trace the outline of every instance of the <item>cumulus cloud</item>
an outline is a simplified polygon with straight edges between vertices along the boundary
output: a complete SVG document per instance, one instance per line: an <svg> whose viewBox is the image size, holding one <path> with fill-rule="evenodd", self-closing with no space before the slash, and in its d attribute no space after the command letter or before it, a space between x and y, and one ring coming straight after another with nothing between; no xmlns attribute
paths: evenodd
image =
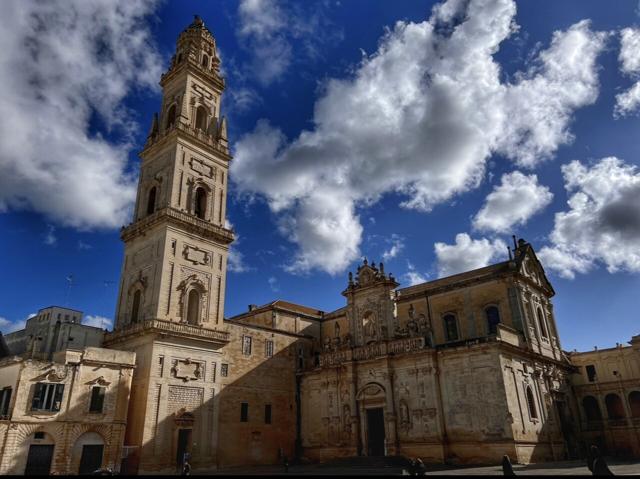
<svg viewBox="0 0 640 479"><path fill-rule="evenodd" d="M3 14L0 18L0 110L0 211L12 208L26 208L42 213L56 222L75 227L114 227L125 223L135 195L135 177L127 171L127 156L132 147L129 141L136 126L129 111L123 105L123 100L133 88L154 88L160 74L161 61L150 41L150 34L145 17L152 12L156 2L152 0L101 0L88 2L84 0L40 2L35 0L11 0L3 3ZM90 124L103 123L109 132L119 138L115 144L89 129Z"/></svg>
<svg viewBox="0 0 640 479"><path fill-rule="evenodd" d="M483 267L505 256L507 251L507 246L502 240L498 239L491 241L485 238L477 239L472 239L467 233L460 233L456 235L455 244L451 245L439 242L435 243L434 248L437 260L437 266L439 277L444 277L463 272Z"/></svg>
<svg viewBox="0 0 640 479"><path fill-rule="evenodd" d="M382 256L382 260L386 262L396 257L404 248L404 240L401 236L394 233L388 241L390 244L389 248L383 252Z"/></svg>
<svg viewBox="0 0 640 479"><path fill-rule="evenodd" d="M408 271L401 277L402 281L407 282L408 286L412 286L424 283L428 281L428 276L417 271L414 265L407 260L407 265Z"/></svg>
<svg viewBox="0 0 640 479"><path fill-rule="evenodd" d="M556 271L563 277L572 278L578 273L585 273L597 264L603 264L611 274L618 271L640 272L640 173L637 167L614 157L607 157L590 166L586 166L578 161L574 161L562 167L566 191L571 194L568 202L569 210L556 213L554 227L550 236L551 246L542 248L539 254L546 268Z"/></svg>
<svg viewBox="0 0 640 479"><path fill-rule="evenodd" d="M484 176L487 160L497 152L519 165L530 167L553 156L559 146L572 140L569 126L574 110L594 102L598 93L596 58L605 45L606 34L592 31L588 21L582 21L561 32L555 32L548 48L539 53L529 69L518 74L512 82L501 81L500 65L492 58L502 43L517 28L514 22L516 8L514 0L473 0L465 2L451 0L435 7L430 18L422 23L400 22L383 36L376 52L364 58L349 78L328 80L314 106L313 129L301 132L296 138L287 139L281 130L262 120L236 143L232 174L241 191L262 195L275 213L285 217L279 230L299 246L292 268L299 271L317 268L335 274L359 257L362 229L357 209L373 203L390 191L404 195L402 206L428 212L432 207L477 186Z"/></svg>
<svg viewBox="0 0 640 479"><path fill-rule="evenodd" d="M483 231L508 232L512 226L525 224L529 218L549 205L554 196L547 187L538 184L538 179L535 174L525 175L518 171L502 175L501 184L495 187L487 197L483 206L473 220L473 227Z"/></svg>
<svg viewBox="0 0 640 479"><path fill-rule="evenodd" d="M620 31L621 39L621 46L619 55L620 69L623 73L632 78L638 80L627 90L620 94L616 95L616 104L614 108L614 117L622 117L635 112L640 104L640 29L636 28L626 28Z"/></svg>
<svg viewBox="0 0 640 479"><path fill-rule="evenodd" d="M82 319L82 324L89 326L97 327L103 329L111 330L113 326L113 321L112 319L97 315L87 315Z"/></svg>

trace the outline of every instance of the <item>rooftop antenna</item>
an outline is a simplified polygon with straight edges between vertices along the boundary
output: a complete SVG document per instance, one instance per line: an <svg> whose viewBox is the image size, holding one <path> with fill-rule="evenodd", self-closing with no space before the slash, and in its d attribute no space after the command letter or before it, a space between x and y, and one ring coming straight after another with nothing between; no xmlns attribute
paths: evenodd
<svg viewBox="0 0 640 479"><path fill-rule="evenodd" d="M514 247L514 252L517 248L517 244L516 237L517 236L513 235L512 236Z"/></svg>
<svg viewBox="0 0 640 479"><path fill-rule="evenodd" d="M507 245L508 252L508 256L510 261L513 260L512 251L510 247L508 246Z"/></svg>

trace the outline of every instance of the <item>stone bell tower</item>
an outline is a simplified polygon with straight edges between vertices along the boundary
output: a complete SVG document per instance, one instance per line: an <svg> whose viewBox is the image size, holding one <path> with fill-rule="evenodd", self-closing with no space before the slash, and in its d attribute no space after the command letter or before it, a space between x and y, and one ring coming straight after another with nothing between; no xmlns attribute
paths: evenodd
<svg viewBox="0 0 640 479"><path fill-rule="evenodd" d="M222 347L229 342L223 323L226 270L229 244L233 241L233 232L224 226L230 156L228 148L226 121L220 115L220 101L225 84L220 72L215 39L198 16L178 37L176 51L168 71L160 77L163 94L160 114L155 114L145 146L140 154L141 166L133 222L121 231L125 249L114 331L107 336L105 345L112 348L136 351L137 365L133 381L125 445L129 447L127 472L175 471L187 453L192 465L204 467L215 464L217 412L213 405L215 394L215 373Z"/></svg>

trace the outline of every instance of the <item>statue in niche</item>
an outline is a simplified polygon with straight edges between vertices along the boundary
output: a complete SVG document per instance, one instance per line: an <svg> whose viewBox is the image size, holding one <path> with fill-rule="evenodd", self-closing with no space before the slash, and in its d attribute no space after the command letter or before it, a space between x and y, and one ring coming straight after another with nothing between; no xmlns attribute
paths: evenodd
<svg viewBox="0 0 640 479"><path fill-rule="evenodd" d="M376 338L376 325L375 314L371 311L367 311L363 317L363 322L365 337L370 338Z"/></svg>
<svg viewBox="0 0 640 479"><path fill-rule="evenodd" d="M401 399L399 407L400 413L400 420L401 424L406 425L410 424L409 410L407 405L405 401Z"/></svg>
<svg viewBox="0 0 640 479"><path fill-rule="evenodd" d="M340 326L336 321L334 328L335 333L335 337L338 338L340 335Z"/></svg>
<svg viewBox="0 0 640 479"><path fill-rule="evenodd" d="M345 439L348 440L351 438L351 415L350 408L348 404L343 405L343 415L344 433Z"/></svg>
<svg viewBox="0 0 640 479"><path fill-rule="evenodd" d="M415 320L412 320L407 323L407 327L409 335L409 336L413 337L417 335L418 333L418 325Z"/></svg>

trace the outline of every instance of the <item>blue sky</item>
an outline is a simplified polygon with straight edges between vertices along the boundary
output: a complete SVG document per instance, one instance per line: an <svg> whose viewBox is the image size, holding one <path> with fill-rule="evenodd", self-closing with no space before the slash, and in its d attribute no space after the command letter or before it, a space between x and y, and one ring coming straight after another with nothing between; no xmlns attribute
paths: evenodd
<svg viewBox="0 0 640 479"><path fill-rule="evenodd" d="M227 83L223 114L227 114L234 159L228 216L238 236L227 281L226 317L280 297L328 311L342 306L347 275L363 256L380 262L405 285L503 259L512 233L529 240L539 253L556 292L554 303L563 346L566 350L613 346L640 332L636 294L640 289L640 186L637 106L640 101L640 47L640 20L637 1L546 1L513 3L509 0L375 2L362 0L291 2L273 0L153 2L123 0L121 10L102 2L13 2L3 17L0 39L6 47L0 58L0 158L0 270L5 280L0 291L0 329L8 332L41 307L65 303L84 312L96 324L113 317L123 252L118 226L128 222L138 167L136 153L142 147L153 113L160 105L159 74L167 68L178 35L198 12L216 38ZM75 277L70 292L65 277Z"/></svg>

